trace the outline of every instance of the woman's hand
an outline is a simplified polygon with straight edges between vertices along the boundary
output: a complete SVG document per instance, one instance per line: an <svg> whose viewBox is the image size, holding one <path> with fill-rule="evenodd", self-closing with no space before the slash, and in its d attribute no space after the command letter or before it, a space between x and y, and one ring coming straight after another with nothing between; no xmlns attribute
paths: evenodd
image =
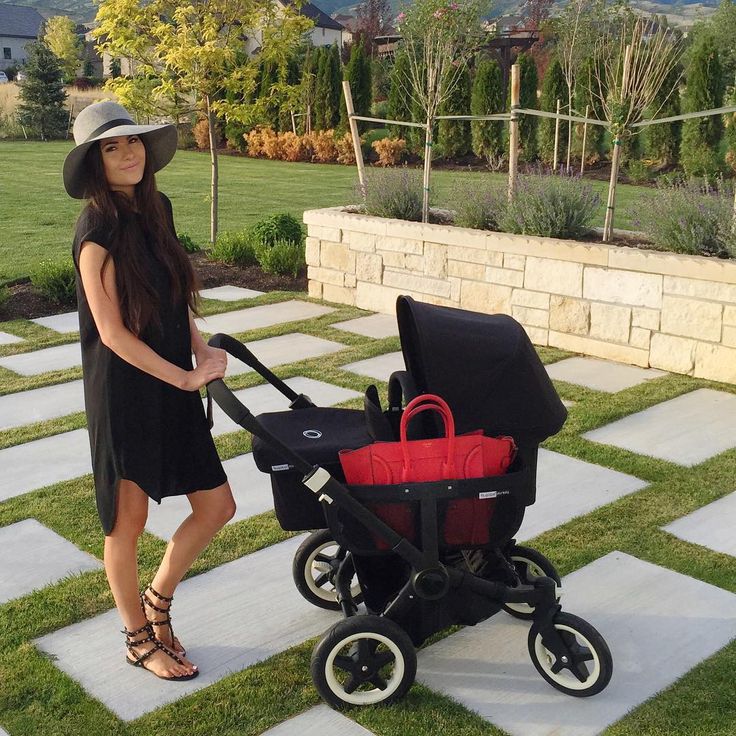
<svg viewBox="0 0 736 736"><path fill-rule="evenodd" d="M197 367L209 359L224 361L225 368L227 365L228 355L226 351L221 349L209 346L207 343L203 343L202 346L194 350L194 355Z"/></svg>
<svg viewBox="0 0 736 736"><path fill-rule="evenodd" d="M224 377L226 371L227 361L227 355L225 351L217 348L208 347L199 351L195 356L197 365L194 370L186 372L183 384L181 388L188 391L196 391L213 380L219 379Z"/></svg>

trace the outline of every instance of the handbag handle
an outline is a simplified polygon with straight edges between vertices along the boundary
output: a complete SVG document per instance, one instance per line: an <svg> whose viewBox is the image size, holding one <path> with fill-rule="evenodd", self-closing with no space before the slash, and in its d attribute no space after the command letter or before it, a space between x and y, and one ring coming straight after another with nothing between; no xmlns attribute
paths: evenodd
<svg viewBox="0 0 736 736"><path fill-rule="evenodd" d="M401 418L400 427L400 440L403 458L402 482L406 482L411 468L411 460L407 436L407 430L409 421L423 411L435 411L440 414L443 420L447 442L447 457L443 467L446 478L451 478L455 476L454 458L455 454L455 427L453 415L447 403L441 397L431 394L422 394L414 399L407 405Z"/></svg>

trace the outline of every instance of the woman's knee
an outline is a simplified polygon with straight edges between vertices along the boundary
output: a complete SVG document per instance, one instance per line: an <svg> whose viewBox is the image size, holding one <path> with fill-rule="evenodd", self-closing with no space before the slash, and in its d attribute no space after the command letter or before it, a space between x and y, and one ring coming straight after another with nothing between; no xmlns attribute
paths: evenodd
<svg viewBox="0 0 736 736"><path fill-rule="evenodd" d="M222 486L210 491L199 492L193 495L192 503L193 513L198 517L219 528L223 526L235 516L236 506L229 484L227 483Z"/></svg>
<svg viewBox="0 0 736 736"><path fill-rule="evenodd" d="M111 534L115 536L139 537L144 531L148 513L148 497L140 487L131 481L123 479L119 484L116 497L116 515L115 524Z"/></svg>

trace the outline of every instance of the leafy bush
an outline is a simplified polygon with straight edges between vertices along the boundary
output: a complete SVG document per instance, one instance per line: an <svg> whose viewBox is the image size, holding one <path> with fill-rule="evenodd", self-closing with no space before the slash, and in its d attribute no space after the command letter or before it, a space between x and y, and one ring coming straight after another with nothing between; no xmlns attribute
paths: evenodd
<svg viewBox="0 0 736 736"><path fill-rule="evenodd" d="M631 159L626 165L625 172L630 182L634 184L641 184L649 181L650 177L650 169L641 159Z"/></svg>
<svg viewBox="0 0 736 736"><path fill-rule="evenodd" d="M562 238L580 238L587 232L600 204L600 199L591 186L582 182L579 178L563 176L527 175L519 177L516 194L500 218L500 229L507 232Z"/></svg>
<svg viewBox="0 0 736 736"><path fill-rule="evenodd" d="M290 131L279 134L279 136L282 140L281 146L283 159L287 161L310 161L312 156L311 138L307 136L299 136Z"/></svg>
<svg viewBox="0 0 736 736"><path fill-rule="evenodd" d="M209 150L210 146L209 139L209 126L207 118L202 118L193 126L192 131L197 147L201 150ZM219 147L222 143L222 132L216 124L214 137L217 146Z"/></svg>
<svg viewBox="0 0 736 736"><path fill-rule="evenodd" d="M378 164L381 166L395 166L400 162L406 151L406 140L399 138L384 138L380 140L373 141L372 148L378 153L379 159Z"/></svg>
<svg viewBox="0 0 736 736"><path fill-rule="evenodd" d="M733 209L733 194L721 185L714 189L692 181L672 186L659 188L655 194L642 202L642 227L652 238L660 249L686 254L706 255L724 257L736 257L736 235L732 227Z"/></svg>
<svg viewBox="0 0 736 736"><path fill-rule="evenodd" d="M248 130L246 126L241 123L234 121L226 122L224 132L227 146L232 149L244 153L247 147L245 135Z"/></svg>
<svg viewBox="0 0 736 736"><path fill-rule="evenodd" d="M31 276L31 283L48 298L58 303L71 305L76 304L76 289L75 268L71 261L58 262L47 260L40 263L36 271Z"/></svg>
<svg viewBox="0 0 736 736"><path fill-rule="evenodd" d="M335 144L337 152L336 159L338 163L345 165L351 165L356 163L355 153L352 136L350 132L345 132L343 135L335 140Z"/></svg>
<svg viewBox="0 0 736 736"><path fill-rule="evenodd" d="M305 256L305 247L303 241L295 242L284 239L278 239L271 245L262 245L256 248L258 261L264 272L283 275L298 276L299 272L306 267Z"/></svg>
<svg viewBox="0 0 736 736"><path fill-rule="evenodd" d="M502 186L479 186L466 183L455 187L452 194L452 203L455 210L454 224L458 226L476 229L498 230L498 224L506 206L506 193Z"/></svg>
<svg viewBox="0 0 736 736"><path fill-rule="evenodd" d="M376 169L366 173L366 183L361 192L366 213L370 215L414 221L420 221L422 213L423 185L421 173L406 168L396 169L389 168L381 170Z"/></svg>
<svg viewBox="0 0 736 736"><path fill-rule="evenodd" d="M334 135L334 129L316 131L313 135L314 145L314 160L321 162L333 162L337 160L338 151Z"/></svg>
<svg viewBox="0 0 736 736"><path fill-rule="evenodd" d="M251 233L246 230L236 232L220 232L208 255L211 259L238 266L247 266L257 264L257 259Z"/></svg>
<svg viewBox="0 0 736 736"><path fill-rule="evenodd" d="M188 253L193 253L201 251L201 247L186 233L178 233L177 236L179 241L184 249Z"/></svg>
<svg viewBox="0 0 736 736"><path fill-rule="evenodd" d="M300 243L303 238L302 226L298 219L287 213L280 213L268 216L260 220L252 227L250 231L253 241L257 244L262 244L268 246L272 246L277 242L282 240L294 243Z"/></svg>

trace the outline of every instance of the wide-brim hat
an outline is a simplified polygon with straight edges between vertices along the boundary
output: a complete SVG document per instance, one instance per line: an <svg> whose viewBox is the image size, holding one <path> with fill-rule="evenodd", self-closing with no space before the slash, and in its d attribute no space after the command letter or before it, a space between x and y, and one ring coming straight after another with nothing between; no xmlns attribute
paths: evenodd
<svg viewBox="0 0 736 736"><path fill-rule="evenodd" d="M177 150L177 130L173 124L139 125L134 122L126 109L119 104L111 101L92 103L81 111L74 122L73 133L76 146L66 157L63 167L63 180L65 189L71 197L81 199L85 197L88 173L85 169L84 160L88 150L97 141L108 137L138 135L145 138L147 154L152 160L154 173L167 166Z"/></svg>

